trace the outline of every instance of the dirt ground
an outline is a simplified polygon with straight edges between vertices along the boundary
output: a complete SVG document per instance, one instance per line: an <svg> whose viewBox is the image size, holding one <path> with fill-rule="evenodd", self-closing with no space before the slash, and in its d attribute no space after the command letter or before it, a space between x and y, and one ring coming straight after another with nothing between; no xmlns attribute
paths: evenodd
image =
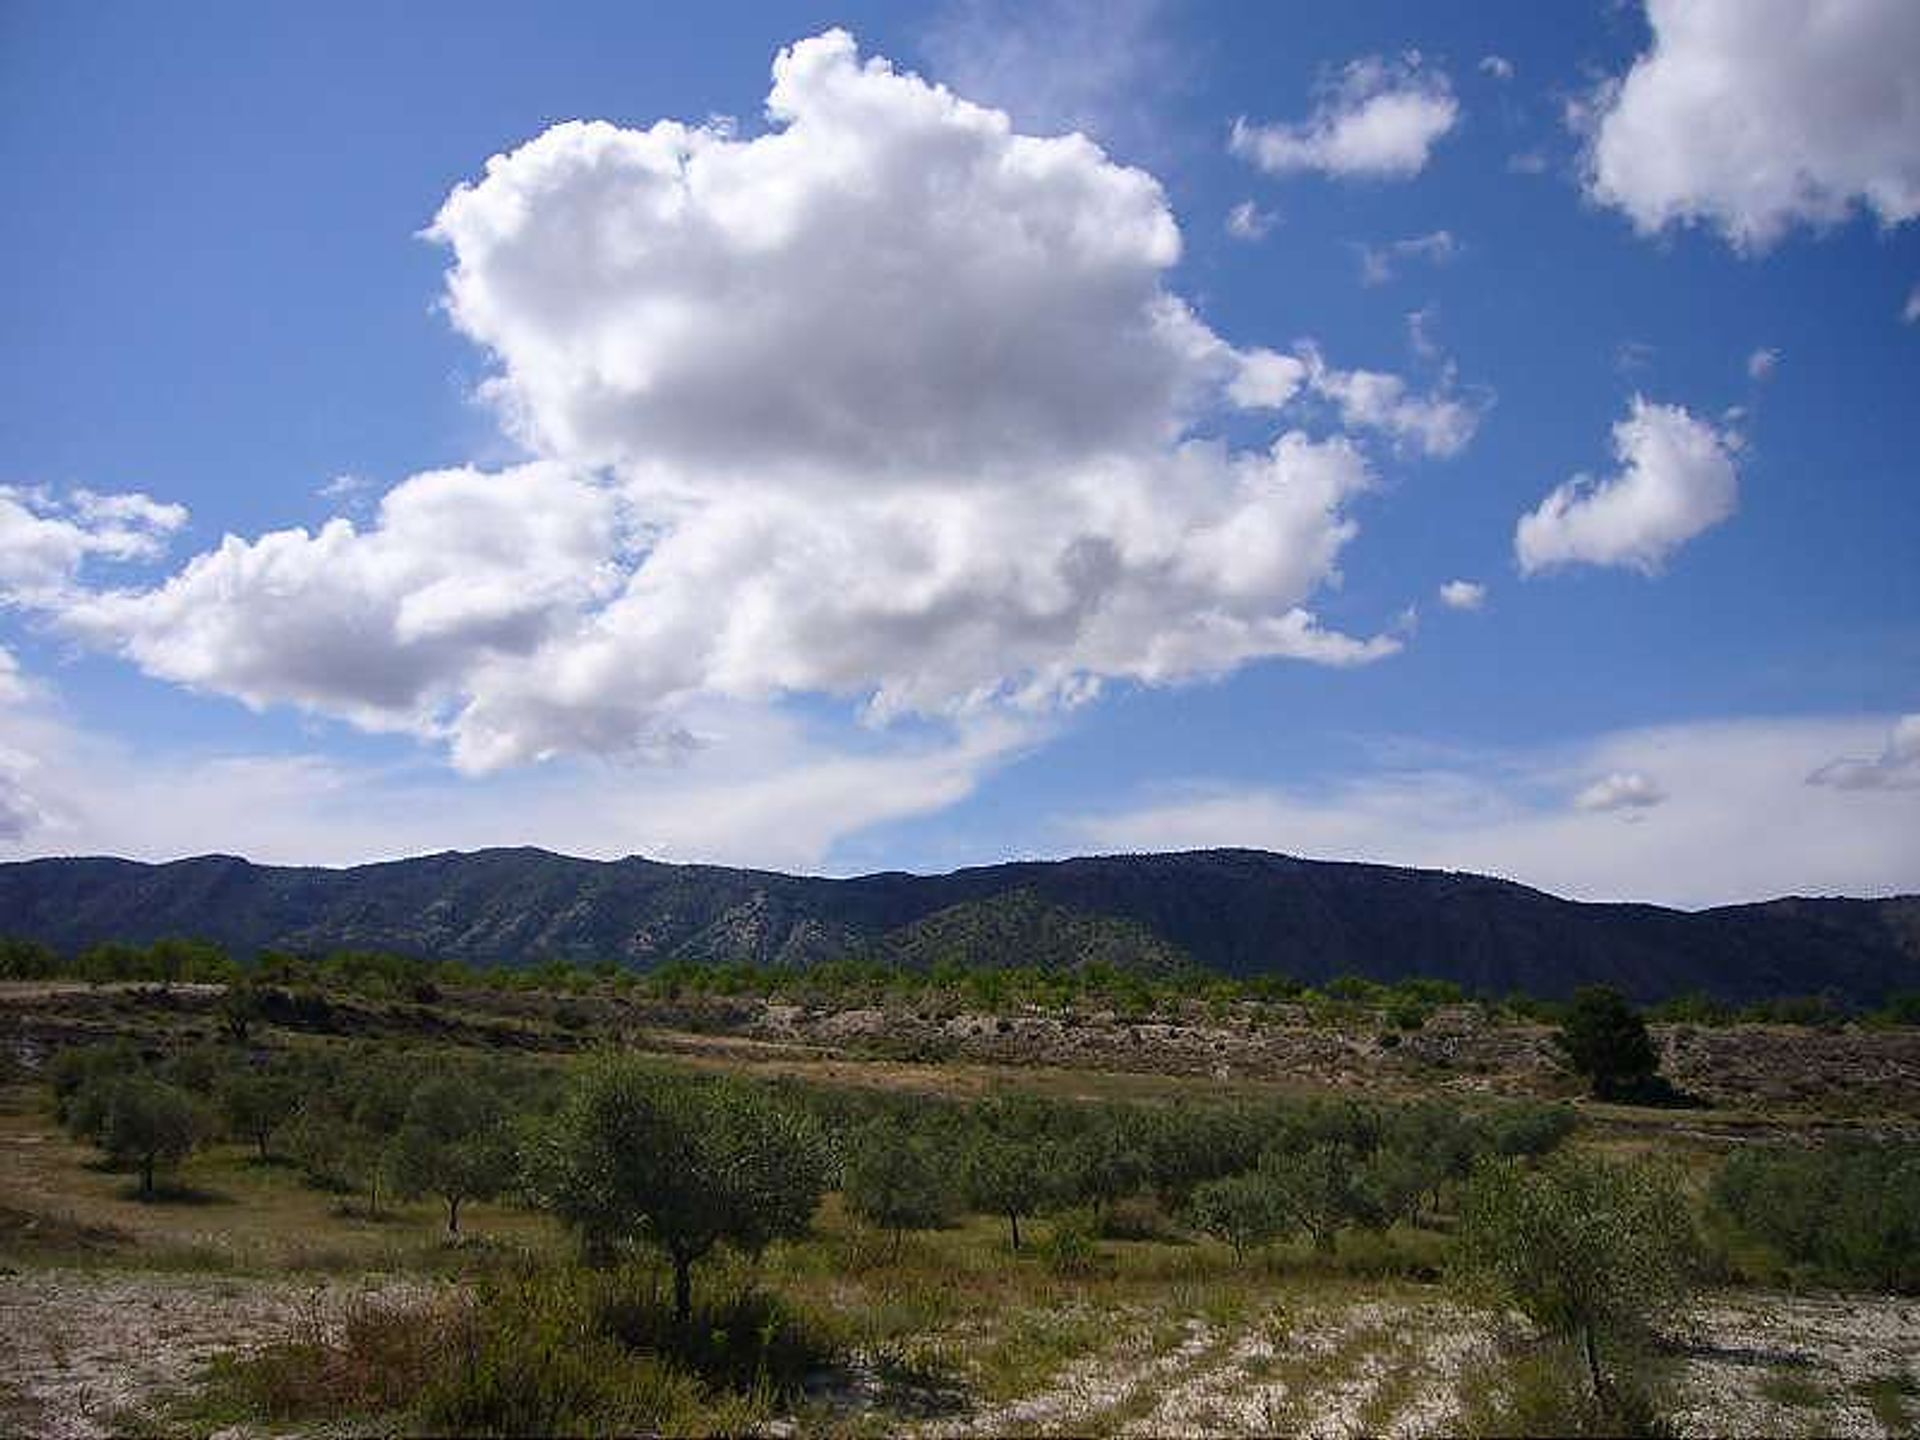
<svg viewBox="0 0 1920 1440"><path fill-rule="evenodd" d="M417 1283L382 1280L295 1283L233 1277L77 1270L44 1270L0 1276L0 1404L0 1423L13 1433L68 1440L125 1433L158 1404L184 1389L219 1354L247 1349L283 1335L316 1313L323 1319L362 1294L392 1301L420 1288Z"/></svg>
<svg viewBox="0 0 1920 1440"><path fill-rule="evenodd" d="M1113 1341L1067 1366L1034 1392L930 1422L921 1431L930 1436L1048 1433L1146 1435L1178 1433L1415 1436L1447 1433L1458 1424L1461 1380L1493 1357L1498 1339L1492 1323L1441 1298L1399 1293L1370 1298L1281 1296L1251 1319L1227 1328L1145 1312L1113 1325ZM219 1353L258 1345L368 1293L392 1301L420 1282L375 1280L296 1283L245 1278L85 1270L46 1270L0 1276L0 1424L17 1433L71 1440L121 1433L185 1386ZM1920 1300L1742 1293L1710 1297L1688 1324L1673 1422L1681 1436L1741 1433L1876 1436L1903 1433L1920 1414L1909 1397L1904 1428L1894 1412L1875 1413L1867 1387L1920 1383Z"/></svg>

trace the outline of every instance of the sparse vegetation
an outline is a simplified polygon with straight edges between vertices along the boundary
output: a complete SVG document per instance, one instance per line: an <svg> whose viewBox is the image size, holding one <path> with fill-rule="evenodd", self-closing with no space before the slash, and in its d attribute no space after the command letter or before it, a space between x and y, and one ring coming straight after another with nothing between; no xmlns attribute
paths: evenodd
<svg viewBox="0 0 1920 1440"><path fill-rule="evenodd" d="M288 1321L128 1428L193 1430L346 1416L379 1430L665 1429L912 1428L934 1415L965 1429L1300 1428L1333 1411L1374 1429L1651 1433L1680 1402L1653 1331L1686 1336L1685 1239L1700 1212L1718 1276L1885 1287L1897 1280L1904 1153L1863 1141L1746 1148L1725 1164L1658 1114L1618 1123L1616 1107L1348 1093L1074 1072L898 1065L870 1056L786 1065L684 1033L651 1058L572 1051L622 1038L617 1005L635 983L555 968L561 988L464 989L456 978L359 961L362 991L287 974L255 982L262 1003L239 1042L216 992L79 992L100 1043L60 1045L35 1073L68 1133L99 1139L116 1086L178 1095L196 1117L192 1146L153 1165L192 1206L133 1206L125 1182L81 1167L82 1150L43 1151L33 1182L95 1197L59 1224L37 1189L0 1228L7 1260L87 1276L110 1264L254 1287L282 1274L393 1276L376 1295ZM1443 1277L1533 1318L1529 1335L1508 1334L1495 1310L1407 1327ZM1898 1385L1820 1379L1828 1405L1889 1417L1912 1408ZM1354 981L1324 1003L1359 1008L1338 1033L1371 1037L1378 1025ZM1436 1364L1468 1342L1483 1346L1484 1385ZM1744 1393L1783 1415L1827 1414L1773 1386ZM1636 1153L1649 1148L1688 1170L1685 1186L1658 1181ZM1571 1264L1602 1242L1619 1248L1600 1274ZM140 1170L139 1154L101 1150L106 1167Z"/></svg>

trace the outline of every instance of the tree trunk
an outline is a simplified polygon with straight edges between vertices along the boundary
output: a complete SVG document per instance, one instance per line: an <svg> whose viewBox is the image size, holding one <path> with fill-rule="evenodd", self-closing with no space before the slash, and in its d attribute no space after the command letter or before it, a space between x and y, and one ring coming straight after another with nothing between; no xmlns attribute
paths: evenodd
<svg viewBox="0 0 1920 1440"><path fill-rule="evenodd" d="M901 1227L895 1227L892 1232L889 1262L897 1262L901 1245L902 1231Z"/></svg>
<svg viewBox="0 0 1920 1440"><path fill-rule="evenodd" d="M1018 1220L1018 1214L1010 1211L1008 1217L1010 1221L1012 1247L1015 1252L1019 1251L1021 1247L1021 1241Z"/></svg>
<svg viewBox="0 0 1920 1440"><path fill-rule="evenodd" d="M448 1196L448 1232L450 1236L457 1236L459 1232L458 1227L458 1213L462 1198L458 1196Z"/></svg>
<svg viewBox="0 0 1920 1440"><path fill-rule="evenodd" d="M146 1197L151 1197L154 1191L155 1158L149 1155L144 1157L141 1162L141 1196Z"/></svg>
<svg viewBox="0 0 1920 1440"><path fill-rule="evenodd" d="M1592 1393L1596 1400L1601 1397L1602 1381L1592 1329L1589 1324L1581 1328L1582 1345Z"/></svg>
<svg viewBox="0 0 1920 1440"><path fill-rule="evenodd" d="M673 1259L675 1274L675 1316L677 1324L683 1328L689 1323L691 1311L691 1259L677 1255Z"/></svg>
<svg viewBox="0 0 1920 1440"><path fill-rule="evenodd" d="M266 1132L261 1132L256 1135L256 1142L260 1160L264 1162L269 1159L268 1142L268 1136Z"/></svg>

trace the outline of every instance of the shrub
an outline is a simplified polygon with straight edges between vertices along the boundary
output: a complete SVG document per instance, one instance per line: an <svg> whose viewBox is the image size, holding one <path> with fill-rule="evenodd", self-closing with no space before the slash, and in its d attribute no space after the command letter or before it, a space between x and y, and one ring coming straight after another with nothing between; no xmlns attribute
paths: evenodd
<svg viewBox="0 0 1920 1440"><path fill-rule="evenodd" d="M1855 1142L1819 1150L1751 1149L1732 1155L1716 1176L1710 1192L1716 1207L1740 1228L1824 1281L1920 1294L1920 1146Z"/></svg>

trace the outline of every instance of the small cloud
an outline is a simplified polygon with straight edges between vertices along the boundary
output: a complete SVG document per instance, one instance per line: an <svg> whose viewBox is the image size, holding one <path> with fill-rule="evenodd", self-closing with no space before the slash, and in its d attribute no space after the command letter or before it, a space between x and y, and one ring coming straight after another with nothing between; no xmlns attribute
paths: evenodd
<svg viewBox="0 0 1920 1440"><path fill-rule="evenodd" d="M1225 226L1227 233L1235 239L1251 242L1264 238L1279 222L1279 215L1276 211L1260 209L1252 199L1244 200L1232 207L1227 216Z"/></svg>
<svg viewBox="0 0 1920 1440"><path fill-rule="evenodd" d="M1515 73L1515 66L1509 59L1497 54L1488 54L1481 59L1478 64L1479 71L1497 81L1504 82L1511 80Z"/></svg>
<svg viewBox="0 0 1920 1440"><path fill-rule="evenodd" d="M1902 313L1902 319L1904 323L1912 324L1920 321L1920 285L1916 285L1910 292L1906 300Z"/></svg>
<svg viewBox="0 0 1920 1440"><path fill-rule="evenodd" d="M1626 418L1614 424L1612 437L1619 470L1600 480L1581 475L1561 485L1517 523L1514 552L1524 575L1573 564L1626 567L1654 575L1676 549L1733 515L1738 503L1737 445L1727 431L1695 417L1682 407L1653 403L1636 394Z"/></svg>
<svg viewBox="0 0 1920 1440"><path fill-rule="evenodd" d="M1920 788L1920 712L1901 717L1894 727L1880 756L1875 759L1840 758L1825 765L1808 776L1808 783L1845 790L1903 790Z"/></svg>
<svg viewBox="0 0 1920 1440"><path fill-rule="evenodd" d="M1538 150L1528 150L1511 155L1506 165L1510 172L1525 175L1537 175L1544 174L1550 166L1544 153Z"/></svg>
<svg viewBox="0 0 1920 1440"><path fill-rule="evenodd" d="M1781 358L1781 352L1774 348L1760 348L1753 351L1747 359L1746 367L1749 377L1757 382L1763 382L1771 378L1777 369Z"/></svg>
<svg viewBox="0 0 1920 1440"><path fill-rule="evenodd" d="M1487 592L1485 584L1462 579L1454 579L1440 585L1438 593L1441 602L1450 609L1461 611L1479 611L1484 604Z"/></svg>
<svg viewBox="0 0 1920 1440"><path fill-rule="evenodd" d="M1646 810L1663 803L1667 798L1666 792L1642 771L1617 771L1609 774L1582 789L1574 798L1574 808L1591 813Z"/></svg>
<svg viewBox="0 0 1920 1440"><path fill-rule="evenodd" d="M1423 261L1437 266L1449 263L1459 255L1462 247L1450 231L1442 229L1377 246L1364 244L1358 246L1362 269L1362 283L1369 286L1382 284L1394 278L1398 264L1403 261L1414 260Z"/></svg>
<svg viewBox="0 0 1920 1440"><path fill-rule="evenodd" d="M1323 94L1312 115L1301 123L1254 123L1240 117L1233 125L1228 150L1272 176L1312 171L1340 178L1409 179L1424 169L1434 146L1455 126L1461 113L1445 74L1423 68L1419 54L1411 53L1397 64L1376 56L1355 60L1322 88Z"/></svg>
<svg viewBox="0 0 1920 1440"><path fill-rule="evenodd" d="M364 477L349 473L342 473L335 476L314 492L320 498L337 501L356 499L371 489L371 482Z"/></svg>
<svg viewBox="0 0 1920 1440"><path fill-rule="evenodd" d="M1437 306L1429 305L1407 313L1406 320L1410 348L1420 359L1430 362L1439 360L1443 352L1432 333L1437 313Z"/></svg>

